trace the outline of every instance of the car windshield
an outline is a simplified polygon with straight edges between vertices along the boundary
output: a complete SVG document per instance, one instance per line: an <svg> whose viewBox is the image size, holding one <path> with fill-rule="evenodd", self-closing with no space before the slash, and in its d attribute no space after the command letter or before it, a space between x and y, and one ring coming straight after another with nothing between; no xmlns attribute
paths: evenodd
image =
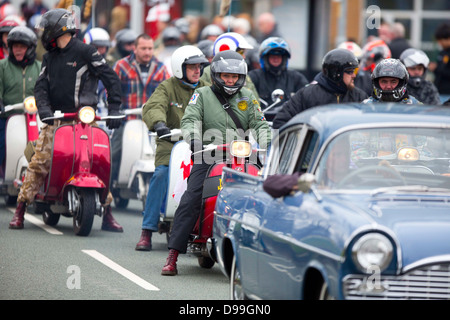
<svg viewBox="0 0 450 320"><path fill-rule="evenodd" d="M329 143L320 160L316 173L318 189L336 189L371 190L378 189L384 191L389 190L423 192L443 192L443 190L450 189L450 130L438 128L419 128L383 128L354 130L339 135Z"/></svg>

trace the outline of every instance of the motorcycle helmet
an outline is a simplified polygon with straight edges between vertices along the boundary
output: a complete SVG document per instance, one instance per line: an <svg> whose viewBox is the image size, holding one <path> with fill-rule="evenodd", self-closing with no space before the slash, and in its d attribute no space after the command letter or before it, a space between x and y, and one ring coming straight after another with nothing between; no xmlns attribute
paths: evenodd
<svg viewBox="0 0 450 320"><path fill-rule="evenodd" d="M425 80L428 67L430 61L426 53L421 50L413 48L405 49L400 56L400 61L404 64L406 68L422 65L424 68L424 72L422 76L418 76L410 77L408 82L411 86L415 87L419 87L424 79Z"/></svg>
<svg viewBox="0 0 450 320"><path fill-rule="evenodd" d="M213 39L211 40L218 39L216 38L222 34L223 34L223 29L219 26L215 24L209 24L203 28L200 34L200 39L205 40L203 39L208 39L209 37L213 37Z"/></svg>
<svg viewBox="0 0 450 320"><path fill-rule="evenodd" d="M324 56L322 63L322 71L325 77L326 77L339 87L346 88L346 85L343 80L343 75L346 70L353 69L357 70L359 65L357 59L354 54L350 51L346 49L341 49L337 48L330 51Z"/></svg>
<svg viewBox="0 0 450 320"><path fill-rule="evenodd" d="M0 22L0 37L2 37L3 33L7 33L8 34L14 27L19 26L19 22L13 19L5 19ZM2 42L2 45L5 47L8 45Z"/></svg>
<svg viewBox="0 0 450 320"><path fill-rule="evenodd" d="M339 44L337 48L340 48L350 50L355 56L358 60L359 61L361 60L363 52L362 51L361 47L356 43L352 41L346 41Z"/></svg>
<svg viewBox="0 0 450 320"><path fill-rule="evenodd" d="M229 32L221 35L215 40L213 50L213 55L226 50L230 50L238 52L242 51L246 49L253 49L253 45L252 47L243 36L237 33L233 32Z"/></svg>
<svg viewBox="0 0 450 320"><path fill-rule="evenodd" d="M238 53L234 51L229 50L219 52L215 55L211 63L211 80L213 87L219 91L224 97L230 97L237 93L240 89L244 86L247 74L247 65L244 58ZM220 76L221 73L230 73L239 75L237 82L232 86L227 86Z"/></svg>
<svg viewBox="0 0 450 320"><path fill-rule="evenodd" d="M17 26L12 29L9 33L7 37L7 42L10 52L12 52L12 47L14 43L20 43L26 45L28 48L25 54L24 59L20 62L16 61L14 54L10 54L8 58L14 63L21 65L25 65L29 64L33 62L36 56L37 36L32 30L27 27L23 26Z"/></svg>
<svg viewBox="0 0 450 320"><path fill-rule="evenodd" d="M137 34L132 30L128 28L125 28L118 31L115 36L116 43L116 47L118 51L122 57L125 57L133 53L133 51L127 50L125 49L124 45L127 44L134 43L137 37Z"/></svg>
<svg viewBox="0 0 450 320"><path fill-rule="evenodd" d="M104 29L99 27L95 28L93 28L86 32L83 39L86 44L91 44L97 47L105 47L109 48L111 45L110 36L108 32Z"/></svg>
<svg viewBox="0 0 450 320"><path fill-rule="evenodd" d="M366 71L373 72L376 65L380 60L391 58L391 52L389 48L386 43L382 40L375 40L368 43L363 47L363 51L361 61L361 66L365 72Z"/></svg>
<svg viewBox="0 0 450 320"><path fill-rule="evenodd" d="M214 42L210 40L206 39L198 42L197 46L203 53L207 59L212 59L213 55L213 48Z"/></svg>
<svg viewBox="0 0 450 320"><path fill-rule="evenodd" d="M287 42L283 39L279 37L269 37L261 43L259 50L260 63L261 67L264 71L268 71L277 74L287 69L288 61L291 56L291 51L289 46ZM280 66L276 67L270 65L268 61L268 55L280 55L283 57L283 61Z"/></svg>
<svg viewBox="0 0 450 320"><path fill-rule="evenodd" d="M64 34L68 33L75 34L77 31L75 20L73 16L70 11L63 9L53 9L43 14L36 28L42 32L41 41L44 47L47 51L51 51L57 48L56 42L57 38Z"/></svg>
<svg viewBox="0 0 450 320"><path fill-rule="evenodd" d="M408 72L406 68L401 62L400 60L396 59L389 58L381 61L377 64L372 73L373 95L376 99L386 102L397 102L401 100L405 97L406 93L409 76ZM392 90L382 90L379 84L379 79L383 77L388 77L397 78L400 80L396 88Z"/></svg>
<svg viewBox="0 0 450 320"><path fill-rule="evenodd" d="M164 46L180 46L181 44L182 38L182 34L180 30L176 27L169 26L164 29L162 33L162 39Z"/></svg>
<svg viewBox="0 0 450 320"><path fill-rule="evenodd" d="M186 45L176 49L173 53L171 59L171 66L173 74L175 77L186 82L189 82L186 76L186 64L196 64L201 63L201 75L203 72L203 67L208 64L209 61L206 59L204 55L200 49L194 46L190 45Z"/></svg>

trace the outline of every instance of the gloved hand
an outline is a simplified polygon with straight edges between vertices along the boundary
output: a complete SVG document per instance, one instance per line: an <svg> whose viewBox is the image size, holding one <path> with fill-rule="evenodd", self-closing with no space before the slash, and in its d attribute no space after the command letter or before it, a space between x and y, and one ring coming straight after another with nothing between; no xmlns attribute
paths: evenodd
<svg viewBox="0 0 450 320"><path fill-rule="evenodd" d="M203 150L203 146L202 141L201 141L197 139L191 139L190 142L190 148L192 152L192 153L197 152Z"/></svg>
<svg viewBox="0 0 450 320"><path fill-rule="evenodd" d="M154 126L154 130L155 130L159 138L160 137L164 135L169 134L170 134L170 130L166 125L164 122L157 122Z"/></svg>
<svg viewBox="0 0 450 320"><path fill-rule="evenodd" d="M54 123L54 119L51 119L45 120L45 118L52 117L54 116L52 112L48 110L44 110L46 111L39 111L39 116L42 122L43 122L49 125L53 125Z"/></svg>
<svg viewBox="0 0 450 320"><path fill-rule="evenodd" d="M122 123L123 119L124 118L118 118L116 119L107 119L106 121L106 125L110 130L119 128ZM121 116L122 114L119 110L113 109L108 111L108 116Z"/></svg>

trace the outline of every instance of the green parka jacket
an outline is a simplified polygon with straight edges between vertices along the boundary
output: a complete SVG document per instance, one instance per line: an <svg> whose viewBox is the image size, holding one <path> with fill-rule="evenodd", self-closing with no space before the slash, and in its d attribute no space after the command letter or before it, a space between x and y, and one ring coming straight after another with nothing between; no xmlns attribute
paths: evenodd
<svg viewBox="0 0 450 320"><path fill-rule="evenodd" d="M149 130L154 131L154 125L159 122L164 122L169 129L179 129L184 112L195 89L173 76L170 78L160 83L143 107L143 120L146 124ZM171 151L174 145L172 142L157 138L156 143L157 146L155 158L155 166L165 165L169 165ZM203 87L206 83L201 78L196 88Z"/></svg>
<svg viewBox="0 0 450 320"><path fill-rule="evenodd" d="M34 87L41 70L41 62L36 60L35 59L34 63L23 68L13 63L7 58L0 61L0 98L5 106L22 102L27 96L34 96ZM20 111L11 111L6 114L0 115L1 118L5 118L14 113L23 113Z"/></svg>
<svg viewBox="0 0 450 320"><path fill-rule="evenodd" d="M203 145L230 143L230 140L240 136L236 134L237 127L233 120L224 109L222 105L210 87L204 87L195 90L195 94L191 98L181 122L181 128L186 141L193 139L202 141ZM260 145L261 148L267 148L271 141L271 130L260 108L259 102L250 90L244 87L240 91L230 98L228 102L241 123L244 131L251 130L253 136Z"/></svg>

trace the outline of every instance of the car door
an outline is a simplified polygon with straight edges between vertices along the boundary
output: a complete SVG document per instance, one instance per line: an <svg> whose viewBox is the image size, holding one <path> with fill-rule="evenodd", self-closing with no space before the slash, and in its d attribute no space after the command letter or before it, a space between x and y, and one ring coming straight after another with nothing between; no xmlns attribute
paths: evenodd
<svg viewBox="0 0 450 320"><path fill-rule="evenodd" d="M271 200L267 206L262 217L262 227L259 234L259 244L260 248L258 257L259 291L264 299L288 299L298 295L300 276L294 262L294 258L298 255L297 249L292 243L292 231L296 223L308 223L304 221L298 221L300 216L298 211L303 201L303 193L297 192L296 194L274 199L269 196ZM269 163L268 174L292 174L297 171L304 173L309 169L312 157L316 149L318 134L306 126L300 126L281 136L278 144L279 156L279 163ZM270 161L278 161L273 157Z"/></svg>

